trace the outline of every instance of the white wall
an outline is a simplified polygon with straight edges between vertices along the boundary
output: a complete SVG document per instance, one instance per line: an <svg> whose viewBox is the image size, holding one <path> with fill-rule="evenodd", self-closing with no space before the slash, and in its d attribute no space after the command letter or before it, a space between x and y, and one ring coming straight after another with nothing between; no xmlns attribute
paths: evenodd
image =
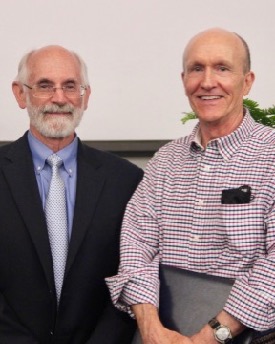
<svg viewBox="0 0 275 344"><path fill-rule="evenodd" d="M251 49L252 59L252 66L257 78L250 97L259 102L261 106L266 107L275 104L275 90L274 86L275 70L275 27L274 22L275 0L206 0L82 0L0 0L0 41L2 45L0 69L0 141L13 140L22 134L28 127L28 115L18 108L11 91L11 83L16 74L17 64L22 55L31 49L50 44L60 44L79 53L87 61L93 92L90 105L78 130L78 134L85 140L150 140L171 139L185 134L191 130L192 125L182 127L180 120L183 111L190 111L189 106L183 92L180 77L182 51L189 38L199 31L216 26L222 27L239 33L246 39Z"/></svg>

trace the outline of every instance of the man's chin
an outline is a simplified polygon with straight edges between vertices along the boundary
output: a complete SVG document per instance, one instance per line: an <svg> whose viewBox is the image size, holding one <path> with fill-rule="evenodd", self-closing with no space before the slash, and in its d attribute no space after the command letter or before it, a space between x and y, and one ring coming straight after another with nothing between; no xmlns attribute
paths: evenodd
<svg viewBox="0 0 275 344"><path fill-rule="evenodd" d="M71 136L74 132L74 130L68 130L48 131L46 130L41 132L42 135L48 138L57 139L65 138Z"/></svg>
<svg viewBox="0 0 275 344"><path fill-rule="evenodd" d="M43 113L43 115L46 120L47 117L51 119L52 119L56 118L57 120L61 118L66 118L71 117L74 115L71 113L67 113L69 112L63 113L53 113L47 112Z"/></svg>
<svg viewBox="0 0 275 344"><path fill-rule="evenodd" d="M76 128L79 124L82 118L83 112L76 112L73 116L73 114L43 114L36 114L29 112L31 126L35 128L36 131L40 133L43 137L55 139L68 137L74 134Z"/></svg>
<svg viewBox="0 0 275 344"><path fill-rule="evenodd" d="M57 139L60 138L64 138L70 136L74 133L75 129L75 127L73 126L69 126L63 127L65 126L59 127L61 126L52 126L48 127L44 125L45 126L35 126L36 130L43 136L49 138Z"/></svg>

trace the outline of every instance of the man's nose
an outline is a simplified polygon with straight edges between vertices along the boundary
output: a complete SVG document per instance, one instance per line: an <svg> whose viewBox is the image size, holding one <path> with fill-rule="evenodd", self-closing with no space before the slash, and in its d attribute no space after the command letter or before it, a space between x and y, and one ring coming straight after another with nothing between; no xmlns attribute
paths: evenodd
<svg viewBox="0 0 275 344"><path fill-rule="evenodd" d="M51 101L58 104L63 104L68 102L68 100L62 88L61 87L57 87L53 89L55 90L54 91L51 98Z"/></svg>
<svg viewBox="0 0 275 344"><path fill-rule="evenodd" d="M217 82L216 77L216 75L213 70L209 69L205 69L203 73L202 74L201 87L205 89L210 89L216 86Z"/></svg>

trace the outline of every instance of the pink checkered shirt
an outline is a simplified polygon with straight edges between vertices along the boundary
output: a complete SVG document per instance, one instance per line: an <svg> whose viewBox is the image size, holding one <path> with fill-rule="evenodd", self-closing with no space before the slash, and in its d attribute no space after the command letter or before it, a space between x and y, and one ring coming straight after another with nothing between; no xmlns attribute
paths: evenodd
<svg viewBox="0 0 275 344"><path fill-rule="evenodd" d="M205 151L195 140L199 125L197 125L192 134L169 143L160 149L147 165L144 178L127 206L122 228L121 241L121 261L118 274L106 279L114 304L120 309L131 313L129 306L138 303L150 303L158 306L159 281L158 270L160 263L166 264L189 270L220 276L237 278L224 309L247 326L262 331L275 326L275 131L259 124L246 112L243 122L239 128L228 136L210 141ZM240 204L221 204L222 190L241 187L248 184L252 190L252 197L250 203Z"/></svg>

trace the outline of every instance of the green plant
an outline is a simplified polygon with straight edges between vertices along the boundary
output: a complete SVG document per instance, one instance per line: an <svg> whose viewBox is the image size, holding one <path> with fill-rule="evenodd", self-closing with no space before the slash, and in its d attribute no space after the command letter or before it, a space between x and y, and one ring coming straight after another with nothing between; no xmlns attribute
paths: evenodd
<svg viewBox="0 0 275 344"><path fill-rule="evenodd" d="M270 127L275 128L275 106L270 107L266 109L261 109L256 101L252 100L246 97L243 101L244 106L248 109L251 115L254 119L257 122ZM197 118L194 112L190 111L192 112L186 112L185 111L184 116L181 120L181 121L184 125L189 120Z"/></svg>

